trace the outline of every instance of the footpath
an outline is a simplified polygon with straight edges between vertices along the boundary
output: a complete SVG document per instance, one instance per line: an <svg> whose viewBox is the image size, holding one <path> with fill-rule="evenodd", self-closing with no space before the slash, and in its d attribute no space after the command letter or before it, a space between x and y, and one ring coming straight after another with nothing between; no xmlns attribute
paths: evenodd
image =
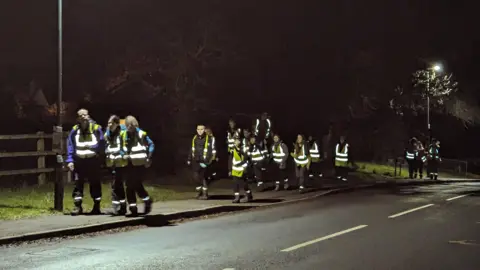
<svg viewBox="0 0 480 270"><path fill-rule="evenodd" d="M110 216L111 209L103 209L103 215L83 215L77 216L63 215L45 216L27 219L3 221L0 224L0 245L10 244L15 242L30 241L46 238L83 234L130 226L144 225L149 226L162 226L174 221L248 209L292 203L327 195L386 184L401 184L429 184L443 182L452 182L479 181L472 179L463 179L431 181L427 180L385 179L381 180L375 179L355 178L345 182L339 180L326 178L314 181L304 194L300 194L297 190L254 192L254 200L250 203L233 204L231 201L233 198L232 194L225 193L219 194L211 193L211 200L199 200L193 199L158 202L154 203L152 212L146 216L135 217L115 216ZM144 205L140 205L141 212Z"/></svg>

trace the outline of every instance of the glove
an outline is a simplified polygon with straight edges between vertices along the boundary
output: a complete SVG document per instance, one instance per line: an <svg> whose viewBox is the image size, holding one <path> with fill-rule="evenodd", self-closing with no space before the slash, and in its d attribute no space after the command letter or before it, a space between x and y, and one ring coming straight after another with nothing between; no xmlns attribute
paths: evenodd
<svg viewBox="0 0 480 270"><path fill-rule="evenodd" d="M204 163L200 163L200 165L202 168L206 168L208 166Z"/></svg>

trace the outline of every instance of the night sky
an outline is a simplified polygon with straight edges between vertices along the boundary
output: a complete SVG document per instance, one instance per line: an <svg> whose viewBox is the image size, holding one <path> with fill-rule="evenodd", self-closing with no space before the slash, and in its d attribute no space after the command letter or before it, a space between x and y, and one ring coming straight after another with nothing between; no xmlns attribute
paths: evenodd
<svg viewBox="0 0 480 270"><path fill-rule="evenodd" d="M272 114L277 130L291 137L298 132L315 133L319 136L327 131L329 123L340 126L341 133L348 133L349 137L370 138L372 132L388 125L390 121L381 108L386 105L393 89L397 85L409 83L411 73L433 61L441 61L447 70L455 75L461 90L470 93L479 101L478 63L480 59L478 49L480 33L476 27L478 4L470 4L474 1L398 1L376 0L357 1L349 0L323 1L231 1L209 0L205 1L115 0L66 0L64 4L64 95L66 102L79 102L88 93L93 98L92 109L96 101L104 98L108 80L120 76L125 69L139 73L154 85L171 85L172 79L164 75L173 70L175 60L187 52L194 53L207 31L208 45L202 61L187 63L199 76L205 79L205 83L192 88L195 96L206 100L205 111L210 112L199 121L207 122L217 128L217 134L223 134L227 118L235 113L256 114L267 111ZM21 85L34 79L41 85L50 101L55 103L57 56L56 0L3 0L0 4L0 32L2 39L0 46L0 85ZM358 106L361 95L371 97L380 108L371 119L349 120L348 105ZM461 123L455 126L456 131L443 136L439 126L434 131L445 141L444 148L452 148L458 140L473 140L477 133L476 128L470 128L467 133ZM408 123L402 133L408 136L425 132L425 115L420 115L414 122ZM453 156L467 156L468 145L461 150L447 151ZM101 118L105 118L110 112L97 108L92 110ZM156 120L144 112L142 120L146 123ZM132 104L128 112L136 114L136 105ZM166 90L165 95L169 97L172 93ZM444 122L439 115L435 120ZM387 141L387 145L398 141ZM357 127L367 125L366 129Z"/></svg>

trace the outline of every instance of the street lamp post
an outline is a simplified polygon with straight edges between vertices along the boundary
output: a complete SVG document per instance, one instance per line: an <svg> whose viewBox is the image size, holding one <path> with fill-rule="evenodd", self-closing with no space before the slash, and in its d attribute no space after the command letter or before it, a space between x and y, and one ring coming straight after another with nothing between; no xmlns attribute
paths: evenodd
<svg viewBox="0 0 480 270"><path fill-rule="evenodd" d="M430 117L430 84L435 80L436 72L441 72L442 68L442 66L438 64L435 64L427 69L427 82L426 86L427 102L427 127L429 135L429 144L431 144L432 140L432 133Z"/></svg>

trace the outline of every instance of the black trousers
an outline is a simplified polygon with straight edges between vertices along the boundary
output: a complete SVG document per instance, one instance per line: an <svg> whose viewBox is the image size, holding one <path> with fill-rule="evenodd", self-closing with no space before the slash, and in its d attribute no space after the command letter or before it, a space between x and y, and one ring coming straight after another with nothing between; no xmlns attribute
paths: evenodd
<svg viewBox="0 0 480 270"><path fill-rule="evenodd" d="M112 182L111 186L112 192L112 203L115 204L125 203L126 193L125 195L124 179L122 179L122 168L111 168L110 171L112 178Z"/></svg>
<svg viewBox="0 0 480 270"><path fill-rule="evenodd" d="M263 173L264 171L263 162L260 162L253 164L253 172L255 179L256 182L259 183L263 183Z"/></svg>
<svg viewBox="0 0 480 270"><path fill-rule="evenodd" d="M348 174L348 167L339 166L335 166L335 171L337 178L347 178Z"/></svg>
<svg viewBox="0 0 480 270"><path fill-rule="evenodd" d="M317 176L319 177L322 173L322 165L324 165L320 162L311 162L310 167L309 173L309 177L313 178L313 177Z"/></svg>
<svg viewBox="0 0 480 270"><path fill-rule="evenodd" d="M246 179L242 177L233 176L234 184L234 186L233 190L236 196L240 191L242 189L246 192L244 193L249 193L250 191L250 189L248 185L248 181L246 181Z"/></svg>
<svg viewBox="0 0 480 270"><path fill-rule="evenodd" d="M228 172L231 173L232 169L233 160L233 156L231 152L229 152L228 157Z"/></svg>
<svg viewBox="0 0 480 270"><path fill-rule="evenodd" d="M77 204L81 204L84 196L84 183L88 180L90 188L90 195L94 201L100 201L102 196L101 182L100 171L100 162L98 158L90 158L86 159L78 159L74 161L74 175L75 183L73 191L72 196L74 200Z"/></svg>
<svg viewBox="0 0 480 270"><path fill-rule="evenodd" d="M416 179L417 175L418 175L421 180L423 177L424 162L421 160L417 160L414 162L416 163L415 165L414 176Z"/></svg>
<svg viewBox="0 0 480 270"><path fill-rule="evenodd" d="M299 186L304 187L305 185L305 179L306 167L304 167L296 165L295 170L295 175L298 182Z"/></svg>
<svg viewBox="0 0 480 270"><path fill-rule="evenodd" d="M271 170L272 176L274 180L276 185L278 185L282 183L283 181L284 183L288 182L288 170L287 172L286 168L280 168L279 164L278 163L274 163L273 165L272 163Z"/></svg>
<svg viewBox="0 0 480 270"><path fill-rule="evenodd" d="M416 169L417 161L413 159L407 159L408 169L409 174L409 178L413 178L414 177L414 173Z"/></svg>
<svg viewBox="0 0 480 270"><path fill-rule="evenodd" d="M430 175L438 175L438 173L439 161L436 159L432 159L428 161L428 170Z"/></svg>
<svg viewBox="0 0 480 270"><path fill-rule="evenodd" d="M193 161L191 165L192 166L193 180L198 184L197 189L198 190L199 189L208 190L208 184L209 184L207 180L208 177L207 172L207 168L203 168L200 166L200 162L196 161Z"/></svg>
<svg viewBox="0 0 480 270"><path fill-rule="evenodd" d="M117 168L117 173L119 173L119 178L125 183L126 187L126 194L127 200L130 206L136 206L136 195L145 201L150 200L148 192L145 189L143 183L143 179L145 175L146 168L143 166L134 166L130 164L126 167L122 168Z"/></svg>
<svg viewBox="0 0 480 270"><path fill-rule="evenodd" d="M215 178L217 174L218 162L215 160L211 162L206 169L206 177L209 182L215 180Z"/></svg>

